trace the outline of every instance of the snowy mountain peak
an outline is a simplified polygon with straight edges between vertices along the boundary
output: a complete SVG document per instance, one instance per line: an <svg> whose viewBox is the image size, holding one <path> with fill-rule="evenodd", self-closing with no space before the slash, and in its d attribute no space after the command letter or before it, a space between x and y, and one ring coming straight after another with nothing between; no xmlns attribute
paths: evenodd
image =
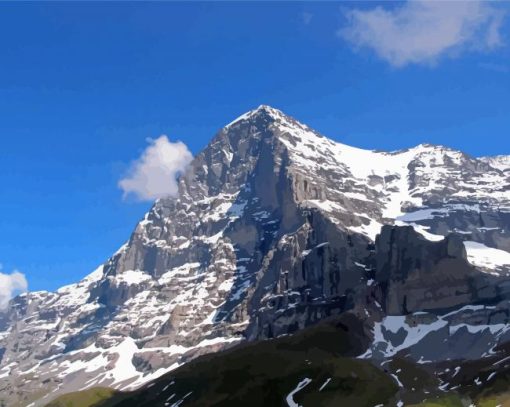
<svg viewBox="0 0 510 407"><path fill-rule="evenodd" d="M373 240L383 224L388 220L395 219L414 208L435 204L439 200L478 200L482 202L497 201L505 205L510 199L501 182L500 175L491 175L491 169L486 162L477 160L461 152L445 146L425 143L408 149L391 152L371 151L349 146L327 138L279 110L265 105L261 106L242 115L221 131L206 150L211 160L208 165L208 181L211 186L213 178L218 187L208 188L209 194L217 195L220 191L235 194L253 172L260 174L257 163L263 162L277 172L281 165L285 165L287 175L293 179L294 199L302 206L315 208L328 213L339 226L364 234ZM227 176L231 178L233 173L239 174L236 184L220 181ZM202 161L194 173L203 171ZM505 164L505 160L498 159L498 167Z"/></svg>
<svg viewBox="0 0 510 407"><path fill-rule="evenodd" d="M420 143L420 144L413 148L416 148L414 149L431 150L448 150L452 151L453 150L449 147L443 145L428 143Z"/></svg>
<svg viewBox="0 0 510 407"><path fill-rule="evenodd" d="M486 248L510 250L509 226L510 196L506 174L489 166L509 167L507 158L477 160L445 147L424 145L392 153L369 151L345 145L327 138L275 108L263 104L237 118L218 133L203 151L197 155L179 182L179 197L158 200L136 227L128 242L91 275L54 293L29 293L13 300L6 314L0 314L0 380L0 404L27 404L20 394L40 394L41 389L58 393L100 385L123 389L133 388L204 353L213 352L243 340L272 337L291 332L365 298L371 250L383 225L411 225L426 241L439 241L452 232L475 242L466 246L467 255L490 272L506 273L506 256L496 267L478 253L488 253ZM447 297L445 307L452 306Z"/></svg>
<svg viewBox="0 0 510 407"><path fill-rule="evenodd" d="M267 127L276 122L276 123L285 124L297 127L297 128L308 129L308 127L298 121L280 110L267 105L261 105L254 109L243 114L225 126L223 130L228 131L240 125L248 123L256 124L260 127Z"/></svg>
<svg viewBox="0 0 510 407"><path fill-rule="evenodd" d="M255 109L254 110L255 113L259 112L264 112L268 114L278 115L282 115L283 113L282 111L265 104L261 104Z"/></svg>

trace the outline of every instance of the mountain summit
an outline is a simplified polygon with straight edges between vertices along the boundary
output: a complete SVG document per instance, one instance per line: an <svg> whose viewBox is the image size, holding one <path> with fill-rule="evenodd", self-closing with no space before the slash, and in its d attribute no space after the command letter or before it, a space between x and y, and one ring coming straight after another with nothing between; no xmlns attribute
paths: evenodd
<svg viewBox="0 0 510 407"><path fill-rule="evenodd" d="M385 359L406 348L416 360L458 357L455 342L472 334L474 321L460 311L453 318L448 312L477 304L477 318L490 327L493 320L482 304L503 304L508 295L510 264L510 200L508 156L478 159L445 147L426 145L395 152L376 152L350 147L325 137L275 108L262 105L224 126L179 179L179 197L159 199L138 224L126 244L94 272L81 281L53 292L33 292L16 297L0 319L0 401L8 405L43 405L58 394L100 385L131 390L205 353L210 353L239 343L290 334L330 316L347 311L357 314L374 337L363 358ZM444 346L434 357L423 333L456 324L470 326L449 342L450 332L443 332ZM505 336L491 327L489 340L470 349L473 359L489 351ZM427 327L417 333L406 323L405 314L428 311L437 316L414 321ZM397 339L397 332L410 333L406 340Z"/></svg>

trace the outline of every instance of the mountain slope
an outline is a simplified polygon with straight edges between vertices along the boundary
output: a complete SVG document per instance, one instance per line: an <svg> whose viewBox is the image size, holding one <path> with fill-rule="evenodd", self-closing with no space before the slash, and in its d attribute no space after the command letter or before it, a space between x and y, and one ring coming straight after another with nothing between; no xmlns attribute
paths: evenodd
<svg viewBox="0 0 510 407"><path fill-rule="evenodd" d="M471 405L492 407L507 405L509 401L508 344L492 356L475 361L456 360L437 363L417 363L406 357L392 357L379 369L366 361L351 357L365 347L369 339L364 335L362 322L349 312L339 316L326 319L293 335L267 341L250 342L225 351L200 357L133 392L117 393L95 407L164 406L266 406L337 406L341 405L370 406L461 406ZM77 403L83 398L81 393L67 396L66 400L74 399ZM63 397L54 404L59 405L64 401Z"/></svg>
<svg viewBox="0 0 510 407"><path fill-rule="evenodd" d="M241 345L216 355L205 355L162 377L147 387L134 392L120 395L109 400L100 406L162 406L166 403L178 405L180 400L187 406L266 406L297 405L336 406L341 405L372 406L385 403L396 393L398 387L389 376L366 361L349 358L359 352L368 339L363 335L362 326L352 315L346 314L340 317L333 317L291 336Z"/></svg>
<svg viewBox="0 0 510 407"><path fill-rule="evenodd" d="M32 292L14 299L0 321L0 400L9 405L43 404L61 393L102 385L118 389L133 389L201 355L223 349L243 341L269 338L296 332L331 315L351 309L368 316L367 325L383 324L388 313L402 312L406 291L412 288L411 277L395 273L395 264L390 262L390 275L377 269L383 262L376 253L407 253L414 264L419 264L424 246L438 263L453 250L470 282L467 294L449 301L447 294L436 313L476 302L498 303L505 300L509 266L506 255L510 250L510 176L503 158L476 159L445 147L426 145L391 153L367 151L334 142L275 109L263 105L228 124L194 160L179 182L179 198L158 200L135 229L128 242L85 280L54 292ZM414 250L406 250L407 239L389 238L390 251L375 242L383 224L412 227L408 233L416 242ZM439 285L418 270L414 275L425 289L414 292L416 304L425 304L428 295ZM444 288L454 290L463 285L446 279ZM441 272L434 263L427 267L435 275Z"/></svg>

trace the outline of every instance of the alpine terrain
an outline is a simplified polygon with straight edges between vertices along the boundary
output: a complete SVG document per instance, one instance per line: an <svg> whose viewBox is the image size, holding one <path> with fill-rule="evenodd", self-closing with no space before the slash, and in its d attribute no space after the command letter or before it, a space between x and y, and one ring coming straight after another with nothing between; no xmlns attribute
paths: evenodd
<svg viewBox="0 0 510 407"><path fill-rule="evenodd" d="M157 200L125 244L103 264L81 281L53 292L30 292L14 298L0 317L0 406L78 405L68 400L93 400L84 405L151 406L281 406L335 406L418 405L432 400L445 405L510 405L510 156L474 157L446 147L426 144L395 152L366 151L335 142L272 107L262 105L224 126L179 179L179 197Z"/></svg>

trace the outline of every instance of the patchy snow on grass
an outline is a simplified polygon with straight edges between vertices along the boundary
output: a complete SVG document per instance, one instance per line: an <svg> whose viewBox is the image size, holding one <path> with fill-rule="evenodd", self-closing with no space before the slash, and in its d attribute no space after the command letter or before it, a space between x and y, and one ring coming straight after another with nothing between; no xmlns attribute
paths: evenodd
<svg viewBox="0 0 510 407"><path fill-rule="evenodd" d="M419 324L415 326L408 325L406 321L406 316L387 316L380 322L376 322L374 326L374 338L372 348L376 348L383 353L384 357L390 357L402 350L411 347L419 342L431 332L436 331L448 325L449 322L439 319L429 324ZM402 331L405 333L405 338L401 344L397 345L393 345L387 332L395 334ZM360 356L360 358L367 358L371 357L373 353L371 347L366 353Z"/></svg>
<svg viewBox="0 0 510 407"><path fill-rule="evenodd" d="M305 387L312 382L312 380L308 378L304 378L303 380L299 382L295 389L294 389L287 395L286 400L288 406L291 407L302 407L302 406L295 402L293 398L295 394L302 390Z"/></svg>

